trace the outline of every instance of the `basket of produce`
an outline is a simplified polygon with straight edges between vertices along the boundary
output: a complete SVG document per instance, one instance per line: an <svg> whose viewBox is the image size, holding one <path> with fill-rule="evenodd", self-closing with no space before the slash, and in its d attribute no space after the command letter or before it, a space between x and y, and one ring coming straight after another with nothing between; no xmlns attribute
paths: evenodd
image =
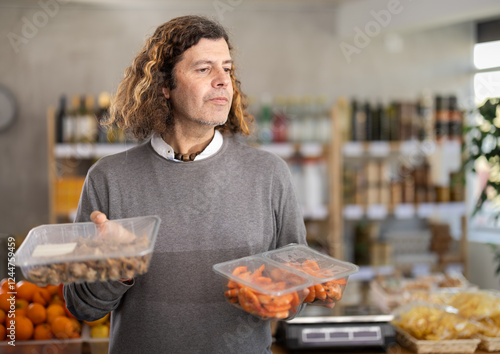
<svg viewBox="0 0 500 354"><path fill-rule="evenodd" d="M394 316L393 324L396 330L396 339L398 343L415 353L473 353L479 345L480 340L474 337L479 331L479 326L458 314L457 310L449 306L415 302L400 307L393 312Z"/></svg>

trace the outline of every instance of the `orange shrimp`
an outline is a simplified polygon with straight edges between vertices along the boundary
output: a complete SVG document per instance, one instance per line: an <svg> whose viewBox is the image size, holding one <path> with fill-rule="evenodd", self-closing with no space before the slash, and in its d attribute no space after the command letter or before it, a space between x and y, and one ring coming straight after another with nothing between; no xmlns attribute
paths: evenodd
<svg viewBox="0 0 500 354"><path fill-rule="evenodd" d="M235 268L232 273L234 275L238 275L247 271L248 270L247 266L239 266Z"/></svg>
<svg viewBox="0 0 500 354"><path fill-rule="evenodd" d="M340 285L338 284L332 284L328 286L327 286L325 290L327 294L328 297L333 300L336 301L340 300L342 296L342 289Z"/></svg>
<svg viewBox="0 0 500 354"><path fill-rule="evenodd" d="M326 293L324 288L322 284L318 284L314 286L316 291L316 298L321 300L325 300L326 298Z"/></svg>
<svg viewBox="0 0 500 354"><path fill-rule="evenodd" d="M225 292L224 295L229 298L233 297L237 297L239 292L239 289L235 288L231 289L230 289Z"/></svg>
<svg viewBox="0 0 500 354"><path fill-rule="evenodd" d="M251 278L251 279L255 279L262 276L262 274L265 268L265 266L263 263L259 268L252 273Z"/></svg>
<svg viewBox="0 0 500 354"><path fill-rule="evenodd" d="M347 283L347 279L345 278L341 278L339 279L335 279L331 280L328 282L326 283L332 283L340 285L346 285Z"/></svg>
<svg viewBox="0 0 500 354"><path fill-rule="evenodd" d="M304 269L308 269L318 271L320 270L320 268L316 261L312 260L307 260L302 263L302 268Z"/></svg>
<svg viewBox="0 0 500 354"><path fill-rule="evenodd" d="M238 301L239 299L241 305L249 312L257 312L261 310L262 308L260 303L257 297L249 288L245 287L241 287L238 294Z"/></svg>

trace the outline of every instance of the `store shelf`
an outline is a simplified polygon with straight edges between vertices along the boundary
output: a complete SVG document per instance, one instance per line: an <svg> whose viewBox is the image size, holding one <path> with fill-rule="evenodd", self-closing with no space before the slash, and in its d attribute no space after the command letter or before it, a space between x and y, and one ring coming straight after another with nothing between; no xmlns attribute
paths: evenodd
<svg viewBox="0 0 500 354"><path fill-rule="evenodd" d="M383 220L389 215L394 215L394 217L398 219L421 218L428 218L433 216L450 215L462 216L466 214L466 207L465 202L451 202L447 203L423 203L415 205L416 204L400 204L395 206L394 210L391 214L385 205L371 205L366 207L352 204L343 206L343 217L347 220L359 220L366 218L370 220Z"/></svg>
<svg viewBox="0 0 500 354"><path fill-rule="evenodd" d="M56 144L54 147L54 152L55 158L65 158L88 159L93 159L125 151L135 146L135 143L121 144L96 144L76 143L74 144Z"/></svg>
<svg viewBox="0 0 500 354"><path fill-rule="evenodd" d="M259 147L262 149L271 152L285 159L292 157L294 153L298 150L304 157L315 157L322 156L324 151L322 143L310 142L305 142L303 143L278 143L264 144Z"/></svg>

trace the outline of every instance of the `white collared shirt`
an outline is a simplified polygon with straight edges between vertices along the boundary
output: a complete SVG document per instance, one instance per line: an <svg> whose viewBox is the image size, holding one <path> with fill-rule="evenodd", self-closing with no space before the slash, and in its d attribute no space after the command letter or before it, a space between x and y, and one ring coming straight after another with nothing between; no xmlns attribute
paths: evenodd
<svg viewBox="0 0 500 354"><path fill-rule="evenodd" d="M159 134L153 133L151 140L151 144L154 150L161 156L172 161L181 162L180 160L175 159L174 155L174 151L172 147L163 140ZM194 161L201 160L211 156L217 152L222 147L223 141L223 137L221 133L216 129L214 136L212 140L209 144L200 154L195 157Z"/></svg>

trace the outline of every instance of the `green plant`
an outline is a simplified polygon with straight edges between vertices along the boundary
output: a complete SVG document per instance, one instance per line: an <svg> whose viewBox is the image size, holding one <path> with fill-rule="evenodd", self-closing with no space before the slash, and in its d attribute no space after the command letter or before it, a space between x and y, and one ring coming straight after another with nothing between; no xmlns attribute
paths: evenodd
<svg viewBox="0 0 500 354"><path fill-rule="evenodd" d="M465 140L466 160L464 166L466 168L471 167L473 173L477 173L477 166L481 164L490 173L475 204L471 217L473 217L487 206L493 219L497 221L500 216L500 98L490 98L478 107L477 111L473 112L472 116L475 122L465 128ZM489 243L497 265L495 271L496 275L500 274L500 245Z"/></svg>
<svg viewBox="0 0 500 354"><path fill-rule="evenodd" d="M472 168L472 172L477 173L478 163L489 170L489 176L481 191L480 195L475 203L472 216L475 216L485 205L488 200L487 204L495 220L500 217L500 98L490 98L480 105L473 116L475 122L465 128L465 134L466 142L464 146L466 150L466 160L464 166Z"/></svg>

